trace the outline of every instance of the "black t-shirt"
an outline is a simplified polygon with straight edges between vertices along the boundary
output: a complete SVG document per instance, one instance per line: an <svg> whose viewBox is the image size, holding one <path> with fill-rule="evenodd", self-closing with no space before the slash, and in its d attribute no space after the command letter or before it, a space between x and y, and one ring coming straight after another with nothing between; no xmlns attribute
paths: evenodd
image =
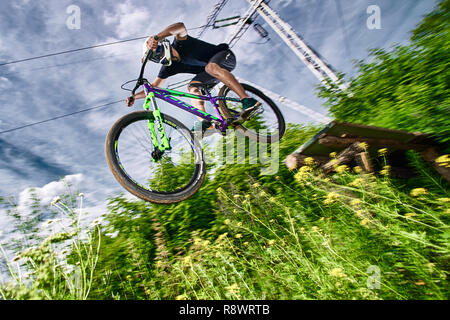
<svg viewBox="0 0 450 320"><path fill-rule="evenodd" d="M171 66L162 66L157 77L164 79L179 73L183 73L198 74L205 71L205 67L211 58L216 54L221 51L227 50L230 47L225 42L218 45L211 44L201 40L192 37L188 35L186 40L177 40L176 37L172 43L173 48L180 54L181 61L173 61Z"/></svg>

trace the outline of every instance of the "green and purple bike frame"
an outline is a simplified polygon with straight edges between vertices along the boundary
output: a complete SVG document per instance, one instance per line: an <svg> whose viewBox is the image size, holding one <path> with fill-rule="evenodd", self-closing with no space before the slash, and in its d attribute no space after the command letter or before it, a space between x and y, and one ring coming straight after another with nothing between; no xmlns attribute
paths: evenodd
<svg viewBox="0 0 450 320"><path fill-rule="evenodd" d="M241 100L237 98L224 97L218 96L213 96L208 92L206 96L187 93L169 89L165 89L154 87L145 82L143 84L146 96L143 108L148 111L153 110L154 121L148 121L148 126L150 130L152 143L154 148L162 152L171 149L169 140L165 133L160 110L156 103L156 98L160 99L205 120L216 123L221 132L225 132L230 122L229 120L223 118L219 111L218 101L223 100L236 102L240 102ZM217 116L207 113L183 101L176 98L176 96L207 101L209 101L215 108ZM159 142L156 134L155 123L159 134ZM232 113L239 114L236 111L230 110Z"/></svg>

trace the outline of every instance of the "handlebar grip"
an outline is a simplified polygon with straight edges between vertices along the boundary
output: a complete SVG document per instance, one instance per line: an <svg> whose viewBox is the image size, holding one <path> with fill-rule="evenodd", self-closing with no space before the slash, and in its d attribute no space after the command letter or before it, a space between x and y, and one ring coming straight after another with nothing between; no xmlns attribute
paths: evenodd
<svg viewBox="0 0 450 320"><path fill-rule="evenodd" d="M127 99L129 99L128 106L130 106L134 101L135 100L133 96L131 96Z"/></svg>

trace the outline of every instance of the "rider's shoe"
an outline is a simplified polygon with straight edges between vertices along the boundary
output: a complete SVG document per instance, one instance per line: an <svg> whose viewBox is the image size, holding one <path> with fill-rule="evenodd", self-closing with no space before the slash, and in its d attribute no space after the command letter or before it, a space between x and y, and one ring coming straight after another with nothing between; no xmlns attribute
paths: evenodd
<svg viewBox="0 0 450 320"><path fill-rule="evenodd" d="M242 103L243 107L237 119L237 122L241 123L245 121L261 107L261 103L255 99L253 98L244 98L243 100L242 98Z"/></svg>
<svg viewBox="0 0 450 320"><path fill-rule="evenodd" d="M192 131L197 134L201 132L203 136L203 137L207 137L215 133L216 131L216 129L212 122L206 120L202 120L200 121L196 121L194 124L194 125L191 130Z"/></svg>

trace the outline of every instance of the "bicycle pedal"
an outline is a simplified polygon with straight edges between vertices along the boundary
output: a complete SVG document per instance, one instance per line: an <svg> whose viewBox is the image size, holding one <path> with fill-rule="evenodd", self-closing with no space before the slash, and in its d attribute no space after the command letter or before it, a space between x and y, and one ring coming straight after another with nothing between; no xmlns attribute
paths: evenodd
<svg viewBox="0 0 450 320"><path fill-rule="evenodd" d="M239 125L249 120L253 117L258 114L261 114L264 110L261 104L258 104L254 110L252 110L246 114L243 112L236 117L231 123L235 125Z"/></svg>

